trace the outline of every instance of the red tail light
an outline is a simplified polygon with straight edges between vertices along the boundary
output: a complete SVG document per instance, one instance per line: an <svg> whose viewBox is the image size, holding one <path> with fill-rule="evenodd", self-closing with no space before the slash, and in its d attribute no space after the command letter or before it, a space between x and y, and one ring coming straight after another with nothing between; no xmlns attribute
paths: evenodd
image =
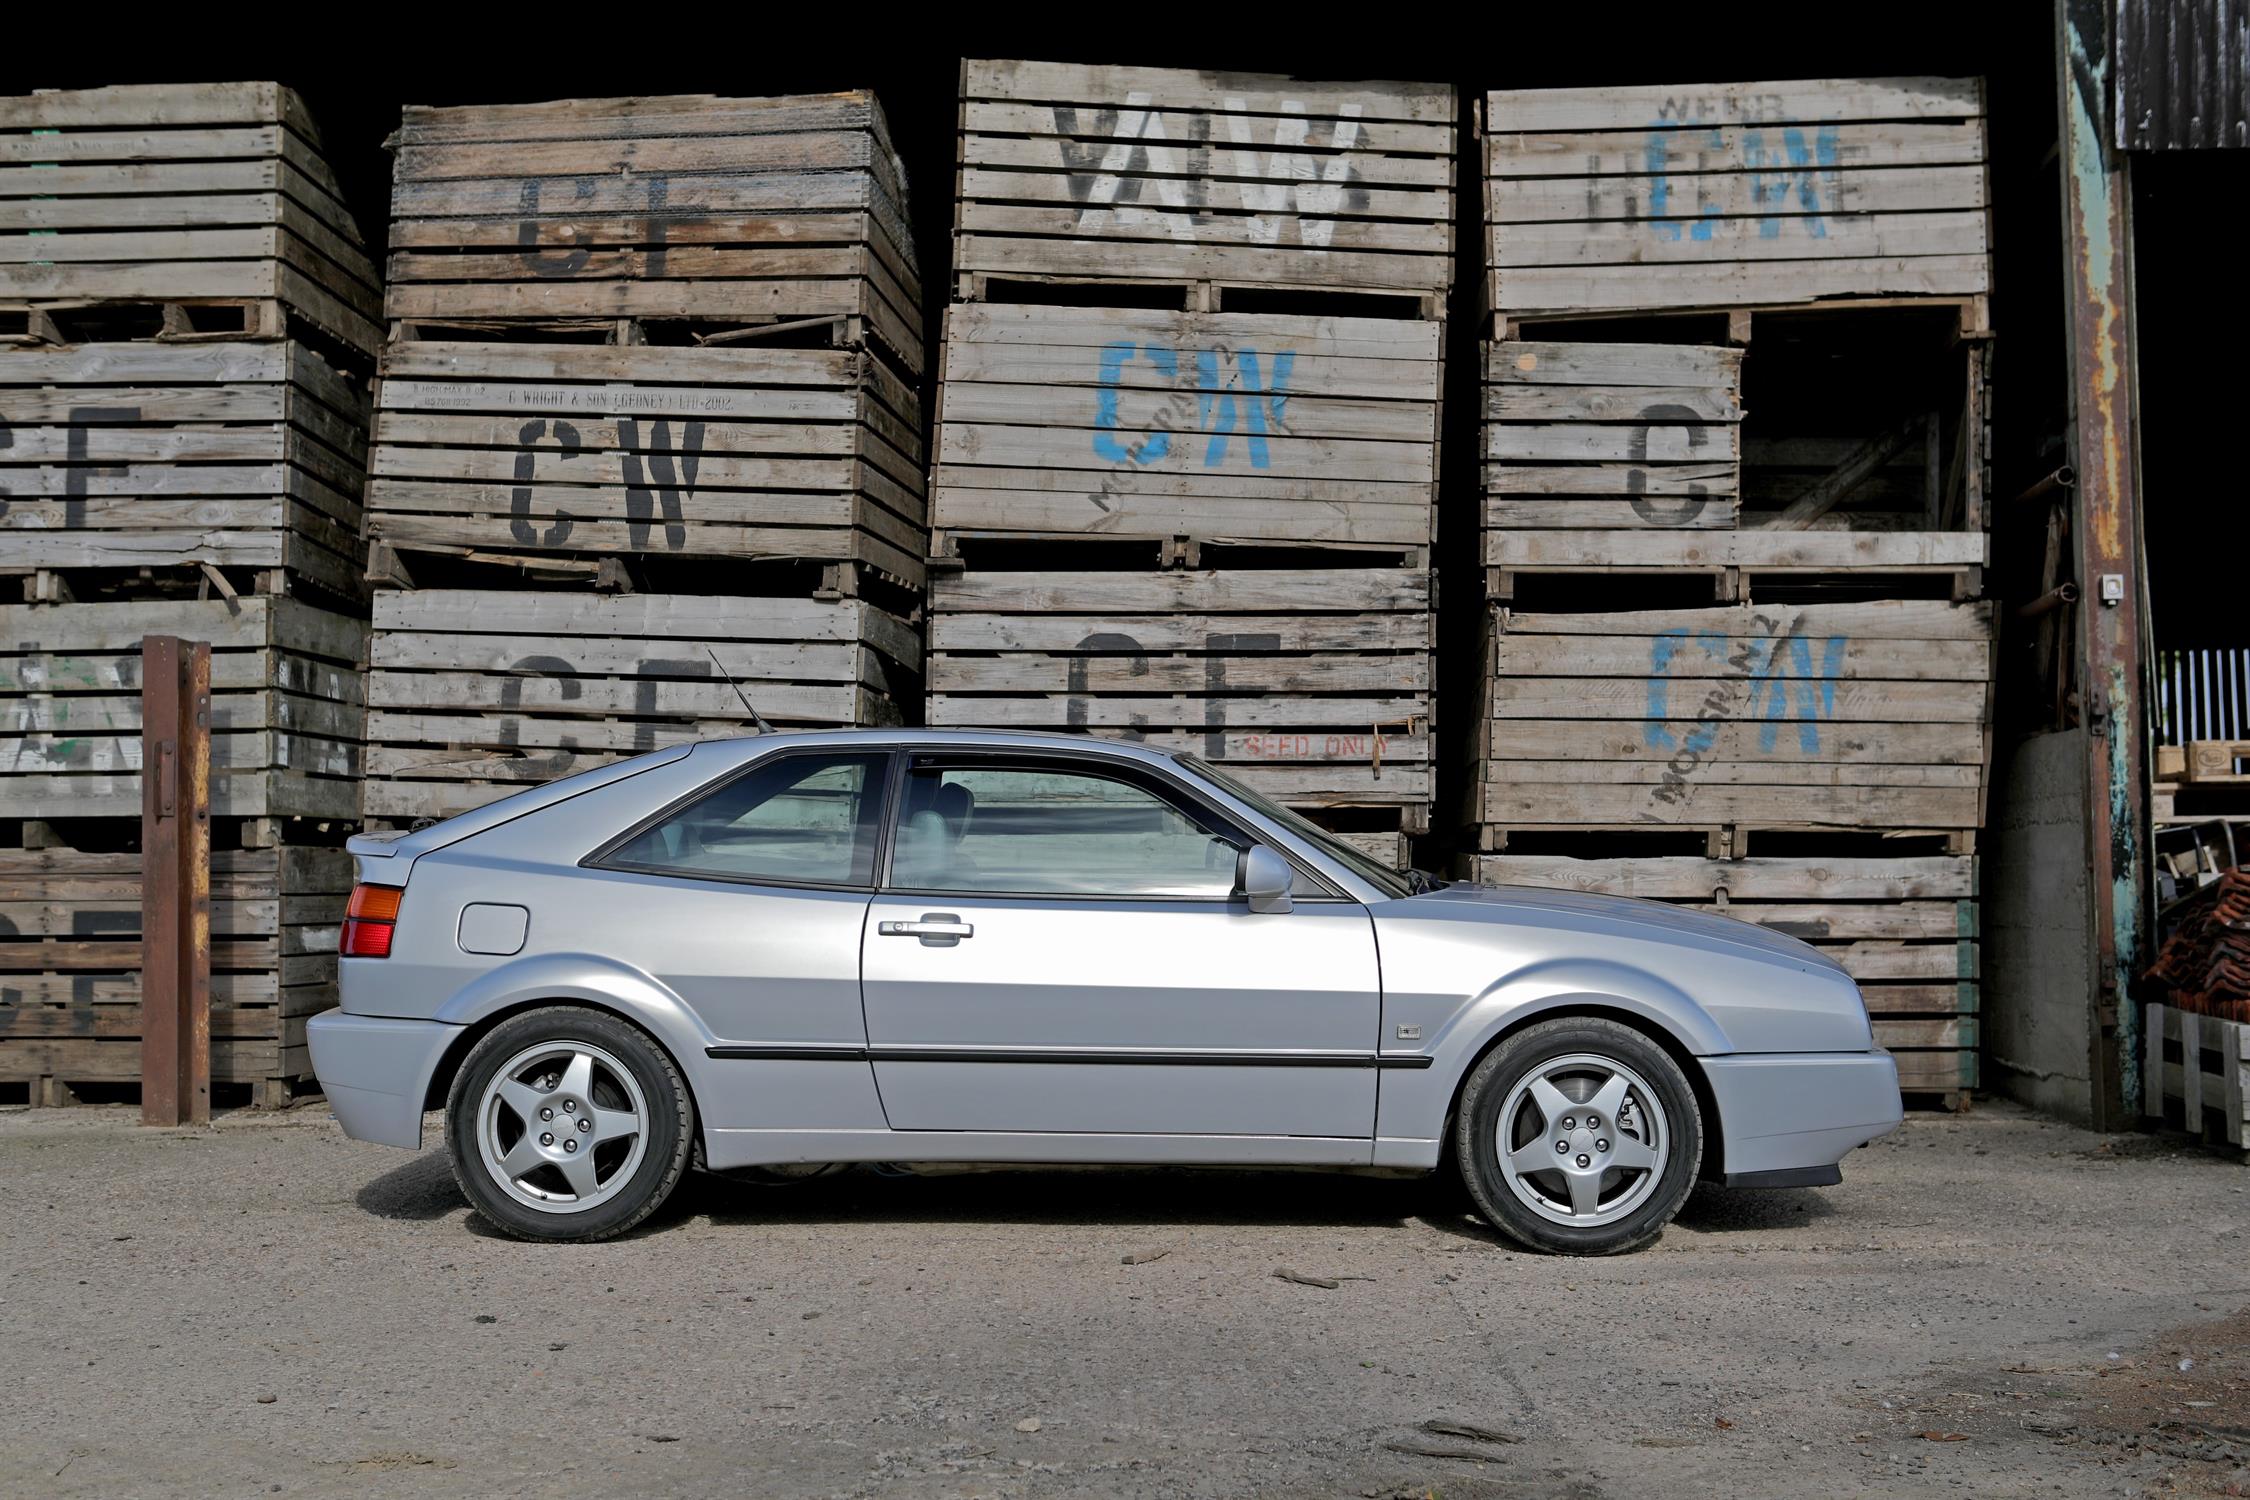
<svg viewBox="0 0 2250 1500"><path fill-rule="evenodd" d="M341 936L341 954L348 957L387 958L390 954L395 925L403 893L400 888L361 884L355 886L349 898Z"/></svg>

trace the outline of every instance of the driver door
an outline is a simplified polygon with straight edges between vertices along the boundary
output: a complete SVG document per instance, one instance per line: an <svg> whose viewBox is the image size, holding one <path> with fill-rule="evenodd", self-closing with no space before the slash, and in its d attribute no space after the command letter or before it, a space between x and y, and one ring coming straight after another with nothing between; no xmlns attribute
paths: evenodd
<svg viewBox="0 0 2250 1500"><path fill-rule="evenodd" d="M1366 1160L1372 1139L1381 1001L1372 920L1363 905L1310 887L1290 912L1255 914L1234 894L1236 857L1250 836L1185 789L1139 764L1091 757L929 752L911 754L895 809L887 880L872 902L863 939L862 989L878 1087L894 1130L1299 1137L1286 1159Z"/></svg>

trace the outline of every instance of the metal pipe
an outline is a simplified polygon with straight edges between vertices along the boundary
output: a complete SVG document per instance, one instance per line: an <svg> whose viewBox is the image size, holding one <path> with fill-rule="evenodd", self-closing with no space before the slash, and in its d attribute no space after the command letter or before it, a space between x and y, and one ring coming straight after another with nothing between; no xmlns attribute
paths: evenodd
<svg viewBox="0 0 2250 1500"><path fill-rule="evenodd" d="M2017 504L2026 503L2047 498L2064 489L2074 487L2076 483L2076 473L2071 465L2062 465L2030 486L2016 497Z"/></svg>
<svg viewBox="0 0 2250 1500"><path fill-rule="evenodd" d="M2077 603L2081 592L2075 582L2064 582L2040 597L2021 606L2014 612L2019 619L2034 619L2049 613L2064 605Z"/></svg>

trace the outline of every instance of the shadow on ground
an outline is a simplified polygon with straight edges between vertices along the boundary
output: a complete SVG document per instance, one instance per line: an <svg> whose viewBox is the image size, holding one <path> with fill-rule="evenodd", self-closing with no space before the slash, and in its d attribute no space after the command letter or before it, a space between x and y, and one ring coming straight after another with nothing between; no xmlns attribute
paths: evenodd
<svg viewBox="0 0 2250 1500"><path fill-rule="evenodd" d="M1468 1209L1465 1197L1448 1180L1367 1178L1335 1173L1169 1169L1019 1169L886 1174L862 1168L787 1185L763 1185L692 1172L640 1233L654 1232L699 1216L719 1225L808 1224L1096 1224L1267 1227L1383 1227L1418 1221L1448 1235L1500 1247L1510 1244ZM1694 1233L1735 1233L1801 1227L1836 1212L1818 1191L1728 1189L1704 1184L1691 1195L1676 1222ZM440 1220L470 1208L441 1152L414 1158L365 1184L355 1197L358 1208L374 1217L419 1222ZM474 1213L466 1226L474 1233L492 1232Z"/></svg>

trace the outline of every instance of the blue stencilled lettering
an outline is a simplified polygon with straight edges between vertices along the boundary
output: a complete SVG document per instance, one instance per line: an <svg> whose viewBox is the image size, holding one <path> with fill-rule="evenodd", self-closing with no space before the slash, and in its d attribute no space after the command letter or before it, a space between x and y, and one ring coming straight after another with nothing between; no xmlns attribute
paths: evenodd
<svg viewBox="0 0 2250 1500"><path fill-rule="evenodd" d="M1715 745L1721 725L1741 715L1759 721L1759 753L1776 752L1784 724L1796 724L1798 750L1809 755L1821 749L1820 723L1834 718L1837 685L1849 639L1834 634L1817 643L1794 632L1775 637L1738 639L1719 631L1680 628L1660 633L1651 643L1644 738L1651 747L1677 750L1692 763ZM1728 667L1694 709L1694 725L1683 734L1674 729L1669 672L1682 651L1692 647Z"/></svg>
<svg viewBox="0 0 2250 1500"><path fill-rule="evenodd" d="M1269 436L1286 433L1287 388L1294 371L1295 351L1263 353L1220 344L1195 351L1197 428L1208 436L1201 461L1206 469L1225 465L1233 438L1239 433L1251 467L1261 470L1270 468ZM1122 340L1103 345L1099 355L1093 445L1096 456L1109 464L1148 465L1169 456L1172 429L1183 425L1187 413L1168 407L1138 442L1129 442L1121 432L1123 421L1121 397L1125 368L1136 358L1146 358L1166 385L1178 384L1182 351L1152 343Z"/></svg>
<svg viewBox="0 0 2250 1500"><path fill-rule="evenodd" d="M1279 351L1271 357L1271 381L1263 380L1260 354L1254 349L1242 349L1228 361L1229 377L1222 384L1220 351L1208 348L1198 351L1199 424L1210 435L1203 460L1205 468L1217 468L1224 462L1230 434L1236 431L1239 419L1238 404L1248 404L1246 446L1251 465L1260 471L1269 467L1268 431L1285 429L1286 386L1293 371L1294 351ZM1244 395L1238 403L1237 389Z"/></svg>
<svg viewBox="0 0 2250 1500"><path fill-rule="evenodd" d="M1151 431L1139 445L1129 448L1115 434L1120 424L1119 382L1125 365L1139 352L1143 352L1167 381L1177 381L1178 363L1175 351L1159 345L1142 346L1129 339L1105 344L1100 352L1099 373L1102 388L1097 392L1096 428L1093 444L1096 454L1107 462L1146 464L1162 458L1169 452L1169 431Z"/></svg>

